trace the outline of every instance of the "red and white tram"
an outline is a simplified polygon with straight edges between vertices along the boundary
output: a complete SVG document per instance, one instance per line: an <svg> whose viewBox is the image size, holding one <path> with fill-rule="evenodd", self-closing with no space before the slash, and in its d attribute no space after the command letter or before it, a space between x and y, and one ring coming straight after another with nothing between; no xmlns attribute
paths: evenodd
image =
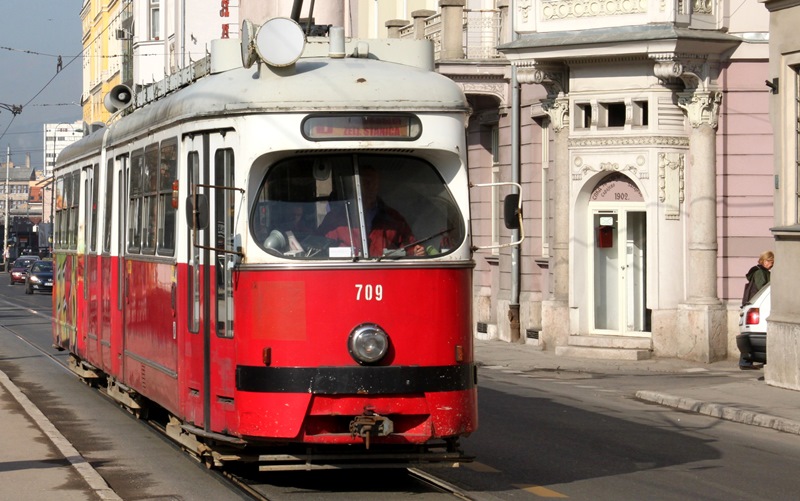
<svg viewBox="0 0 800 501"><path fill-rule="evenodd" d="M260 461L265 469L291 469L360 464L455 463L465 460L457 441L477 428L476 369L473 358L471 307L472 252L469 232L465 132L468 104L458 85L430 69L430 48L417 42L332 42L331 56L309 41L270 56L269 30L262 27L251 41L252 26L244 23L242 52L221 41L212 47L209 74L169 88L175 78L143 90L129 108L126 88L117 89L110 103L122 107L119 118L61 152L55 169L54 345L69 351L72 370L99 384L137 414L156 407L169 417L169 434L214 465L241 459ZM273 20L272 31L291 33L290 20ZM267 61L290 53L288 61ZM390 61L396 52L404 64Z"/></svg>

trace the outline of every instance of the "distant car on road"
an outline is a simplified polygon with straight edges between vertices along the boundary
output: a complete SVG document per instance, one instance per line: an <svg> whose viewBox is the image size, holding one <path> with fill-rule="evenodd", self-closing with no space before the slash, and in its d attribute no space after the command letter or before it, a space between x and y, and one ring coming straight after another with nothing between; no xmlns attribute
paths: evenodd
<svg viewBox="0 0 800 501"><path fill-rule="evenodd" d="M38 260L33 263L28 270L25 282L25 294L32 294L36 291L46 291L52 293L53 285L53 262L49 260Z"/></svg>
<svg viewBox="0 0 800 501"><path fill-rule="evenodd" d="M17 283L25 283L27 271L31 264L39 260L38 256L23 256L16 259L9 271L10 277L9 285L13 285Z"/></svg>
<svg viewBox="0 0 800 501"><path fill-rule="evenodd" d="M766 364L766 352L767 318L770 314L771 300L770 284L766 284L746 305L741 308L739 325L740 333L736 338L737 346L744 359L756 363Z"/></svg>

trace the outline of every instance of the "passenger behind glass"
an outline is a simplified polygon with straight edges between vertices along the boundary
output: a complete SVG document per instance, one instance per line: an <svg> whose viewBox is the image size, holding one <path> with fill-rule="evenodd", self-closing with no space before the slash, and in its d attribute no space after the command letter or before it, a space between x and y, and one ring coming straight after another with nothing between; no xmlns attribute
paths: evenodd
<svg viewBox="0 0 800 501"><path fill-rule="evenodd" d="M383 256L385 250L400 249L415 242L410 226L399 212L387 206L379 197L380 187L380 173L372 166L365 166L359 169L363 207L369 254L370 258ZM361 252L361 233L357 221L348 218L345 204L336 204L320 224L317 233L337 242L333 246L350 247L354 249L357 256ZM424 246L417 244L409 247L406 251L406 255L421 256L426 255Z"/></svg>

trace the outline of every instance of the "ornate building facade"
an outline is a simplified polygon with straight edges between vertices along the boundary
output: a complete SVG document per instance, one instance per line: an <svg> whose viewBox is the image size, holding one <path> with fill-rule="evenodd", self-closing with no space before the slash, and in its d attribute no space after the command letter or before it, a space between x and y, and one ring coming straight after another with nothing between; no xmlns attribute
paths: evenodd
<svg viewBox="0 0 800 501"><path fill-rule="evenodd" d="M411 30L435 41L438 70L462 84L474 108L468 129L472 182L513 181L522 184L526 237L520 250L506 249L476 255L475 288L476 336L536 344L562 355L638 359L654 355L708 362L737 356L738 308L746 270L763 250L772 249L772 131L768 116L768 25L764 6L716 1L676 1L499 0L493 5L499 20L497 57L472 57L468 48L469 10L464 0L440 0L439 11L399 29L401 37ZM502 187L494 193L474 192L473 236L477 245L507 242L515 238L497 224ZM447 33L448 26L458 26L459 37Z"/></svg>

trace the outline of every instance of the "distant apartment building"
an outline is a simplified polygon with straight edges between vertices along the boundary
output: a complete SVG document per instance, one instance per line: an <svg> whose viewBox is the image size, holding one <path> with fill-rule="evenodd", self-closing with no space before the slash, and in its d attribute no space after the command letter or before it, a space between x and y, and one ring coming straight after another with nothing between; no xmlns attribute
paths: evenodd
<svg viewBox="0 0 800 501"><path fill-rule="evenodd" d="M83 122L79 120L73 123L48 123L44 124L44 137L43 142L44 160L43 164L44 168L42 173L43 177L49 177L52 173L58 154L66 147L83 137Z"/></svg>

